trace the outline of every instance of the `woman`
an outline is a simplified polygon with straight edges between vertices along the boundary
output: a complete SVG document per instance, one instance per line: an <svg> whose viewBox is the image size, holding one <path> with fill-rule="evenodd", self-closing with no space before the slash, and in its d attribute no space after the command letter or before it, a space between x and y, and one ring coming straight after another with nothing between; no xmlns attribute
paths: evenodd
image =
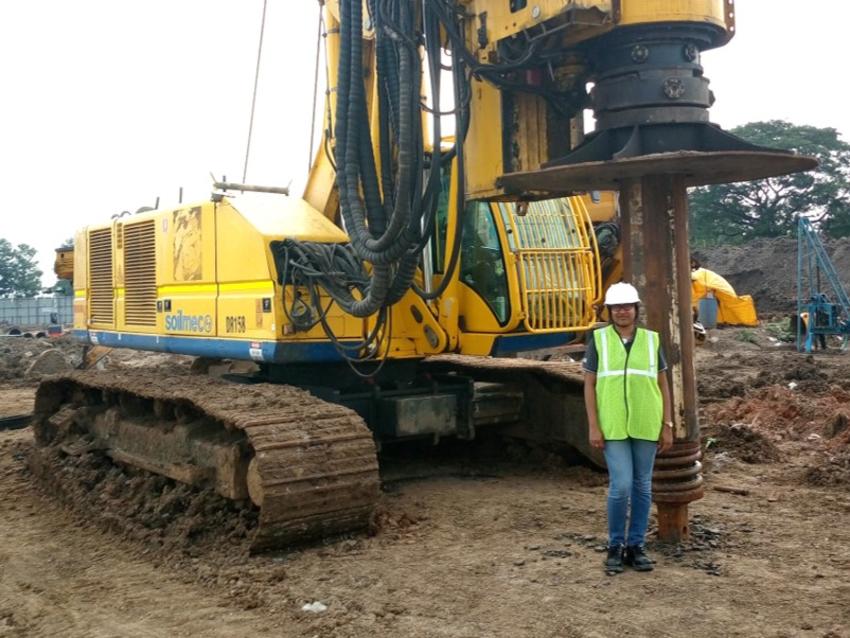
<svg viewBox="0 0 850 638"><path fill-rule="evenodd" d="M609 536L605 568L608 573L621 573L625 563L638 571L652 571L653 563L646 554L644 545L651 504L651 479L656 451L665 451L673 445L673 427L665 361L658 333L637 326L640 302L637 290L628 283L617 283L608 288L605 301L610 317L609 325L594 332L583 362L585 373L584 392L588 419L590 445L603 450L609 473L609 489L607 505Z"/></svg>

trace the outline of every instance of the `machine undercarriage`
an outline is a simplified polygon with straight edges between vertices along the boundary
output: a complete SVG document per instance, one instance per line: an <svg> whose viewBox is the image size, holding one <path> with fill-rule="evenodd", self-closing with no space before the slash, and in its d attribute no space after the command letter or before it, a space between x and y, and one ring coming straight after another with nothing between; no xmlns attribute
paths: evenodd
<svg viewBox="0 0 850 638"><path fill-rule="evenodd" d="M435 442L442 436L473 438L479 428L496 427L506 434L548 445L583 446L585 424L565 421L581 413L581 377L576 364L449 356L435 358L423 366L433 386L415 393L408 390L356 392L313 387L313 393L294 386L242 377L238 382L193 374L152 376L149 371L79 371L43 382L37 391L34 426L37 443L31 465L38 475L60 471L55 464L85 454L103 455L117 465L153 473L199 488L211 488L224 498L257 511L257 523L250 540L252 552L279 547L368 527L380 492L378 450L381 441L428 438ZM332 401L316 397L324 391Z"/></svg>
<svg viewBox="0 0 850 638"><path fill-rule="evenodd" d="M196 375L151 379L128 372L104 375L83 372L46 381L37 392L35 427L39 446L62 455L97 454L192 485L213 486L222 497L260 509L252 547L262 549L366 526L380 490L376 449L386 442L409 438L474 437L481 428L492 427L548 445L559 440L599 463L587 440L578 365L496 358L500 355L565 344L594 328L603 291L598 246L586 209L603 188L613 190L622 248L621 271L647 301L646 325L659 332L668 363L676 443L658 462L659 535L673 541L687 534L687 503L703 496L690 301L687 186L767 177L812 168L813 160L737 140L708 121L713 98L701 62L702 52L724 44L735 32L732 0L516 2L487 0L339 1L323 2L328 86L323 150L316 155L303 199L271 202L216 191L209 201L122 218L79 232L74 249L75 334L87 344L256 361L262 375L230 383ZM454 107L443 111L440 80L450 68ZM441 118L454 116L453 138L442 135ZM597 129L586 133L583 112L595 112ZM346 365L371 367L350 378Z"/></svg>

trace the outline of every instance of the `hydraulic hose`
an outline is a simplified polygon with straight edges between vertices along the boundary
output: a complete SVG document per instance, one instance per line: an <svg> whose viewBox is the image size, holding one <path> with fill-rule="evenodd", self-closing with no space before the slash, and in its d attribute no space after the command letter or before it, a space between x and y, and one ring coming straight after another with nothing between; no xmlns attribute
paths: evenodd
<svg viewBox="0 0 850 638"><path fill-rule="evenodd" d="M440 104L442 63L441 25L451 37L457 33L457 24L446 25L447 3L434 0L370 0L368 6L374 25L378 116L378 145L373 144L363 78L362 0L340 0L340 37L334 155L341 216L350 240L350 248L286 240L275 256L284 275L295 288L307 286L313 317L311 326L320 321L327 331L331 330L325 319L327 308L321 308L322 290L347 313L362 318L380 313L378 323L383 327L389 307L398 302L411 288L430 300L445 290L459 262L464 200L463 141L468 125L469 86L462 52L454 56L456 145L450 152L443 154ZM438 290L426 295L413 283L423 250L432 236L442 188L442 168L456 156L459 184L456 205L459 216L448 267ZM420 48L425 48L434 104L432 151L427 157L424 148L419 91L421 75ZM381 331L377 325L360 348L367 348ZM422 32L415 30L420 12ZM380 158L380 172L376 165L375 147Z"/></svg>

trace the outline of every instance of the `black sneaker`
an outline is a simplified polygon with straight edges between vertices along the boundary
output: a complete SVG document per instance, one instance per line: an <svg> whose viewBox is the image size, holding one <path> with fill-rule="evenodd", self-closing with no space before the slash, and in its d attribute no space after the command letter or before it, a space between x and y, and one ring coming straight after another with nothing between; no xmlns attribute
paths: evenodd
<svg viewBox="0 0 850 638"><path fill-rule="evenodd" d="M653 562L646 553L645 548L641 545L626 547L623 558L623 563L631 567L637 571L651 571L655 568Z"/></svg>
<svg viewBox="0 0 850 638"><path fill-rule="evenodd" d="M618 544L614 545L609 545L607 553L607 558L605 562L605 571L609 574L617 574L623 572L623 546Z"/></svg>

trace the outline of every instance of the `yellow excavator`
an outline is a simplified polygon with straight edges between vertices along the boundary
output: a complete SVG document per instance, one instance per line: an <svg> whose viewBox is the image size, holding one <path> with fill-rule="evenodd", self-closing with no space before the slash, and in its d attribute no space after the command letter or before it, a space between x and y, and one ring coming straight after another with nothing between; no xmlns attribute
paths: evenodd
<svg viewBox="0 0 850 638"><path fill-rule="evenodd" d="M261 549L363 527L374 509L379 487L377 449L388 442L409 438L474 437L481 428L494 427L538 441L569 443L590 457L576 365L515 359L511 355L570 343L593 327L613 252L600 256L593 220L609 220L618 203L611 192L646 176L671 176L683 185L760 177L804 168L799 157L746 144L707 122L712 97L699 60L702 51L724 44L735 32L731 0L334 0L323 6L329 85L324 138L302 198L288 197L271 188L218 182L210 200L121 217L80 230L64 264L73 259L74 335L84 343L255 362L257 373L218 379L198 375L154 376L126 371L81 371L44 381L37 391L35 433L40 450L70 456L94 453L193 485L214 486L219 494L260 509L252 547ZM585 132L583 112L594 109L597 130ZM689 499L695 493L690 475L680 474ZM619 269L644 287L633 264ZM441 113L448 90L453 97L451 110Z"/></svg>

